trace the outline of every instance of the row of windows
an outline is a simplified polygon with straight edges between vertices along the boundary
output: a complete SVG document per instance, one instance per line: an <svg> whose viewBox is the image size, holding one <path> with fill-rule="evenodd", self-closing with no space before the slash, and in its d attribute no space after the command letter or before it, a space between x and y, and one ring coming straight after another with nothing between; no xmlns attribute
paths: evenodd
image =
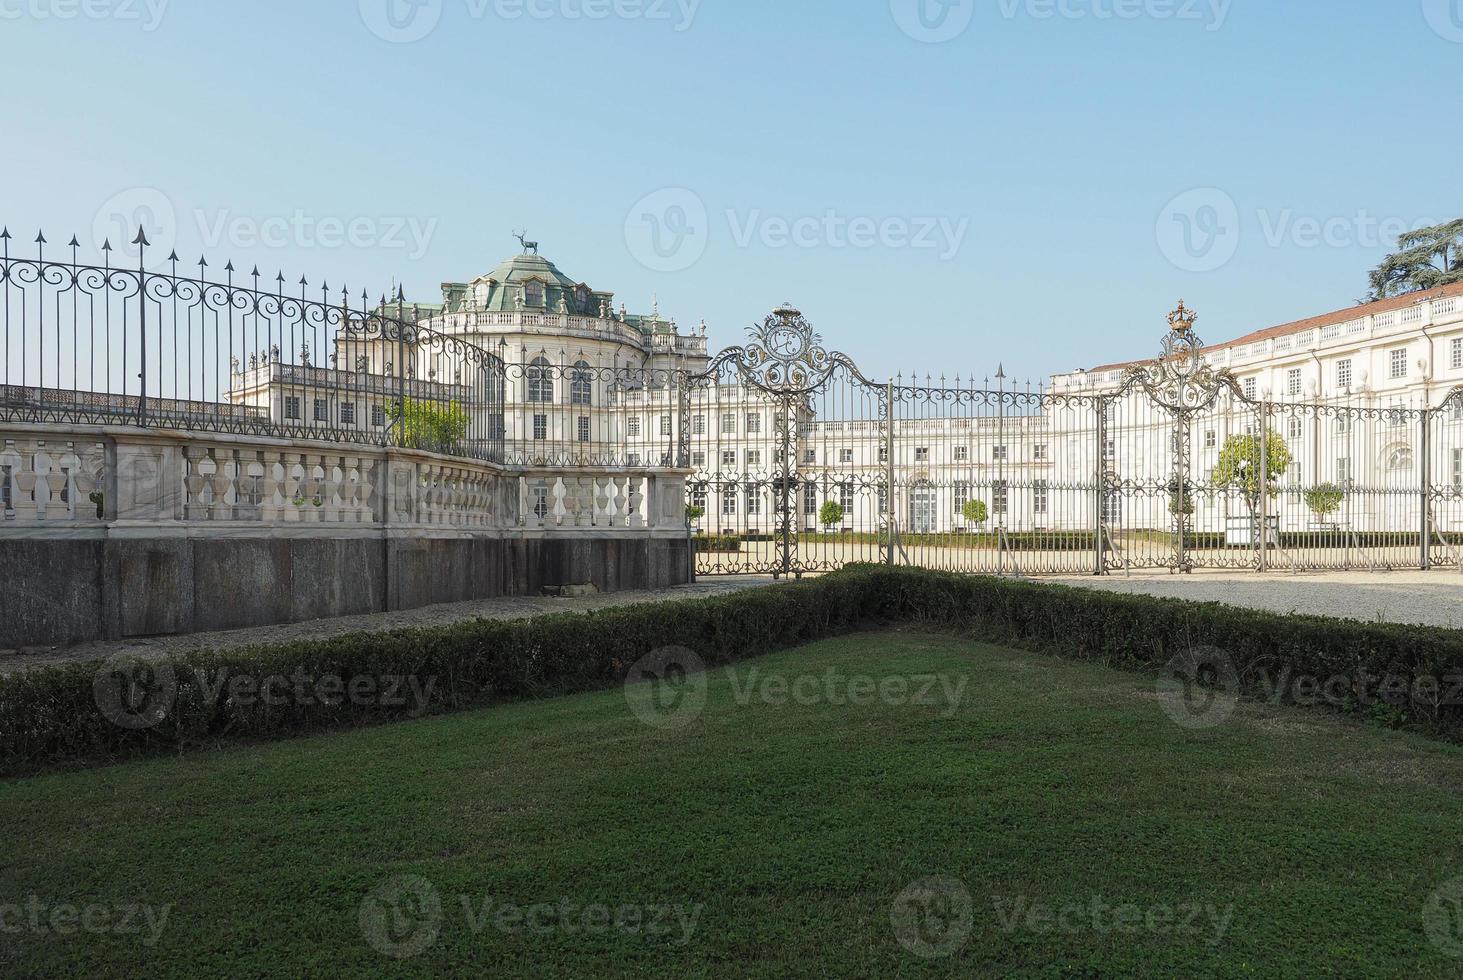
<svg viewBox="0 0 1463 980"><path fill-rule="evenodd" d="M343 425L355 425L357 416L357 403L350 401L338 403L336 407L338 422ZM285 396L284 401L284 419L291 421L302 420L302 398L298 396ZM312 402L312 421L326 423L331 422L330 403L327 399L315 398ZM370 424L377 428L386 426L386 410L381 404L371 404L370 409Z"/></svg>
<svg viewBox="0 0 1463 980"><path fill-rule="evenodd" d="M1388 351L1388 380L1403 380L1408 378L1410 370L1409 348L1395 348ZM1352 388L1355 378L1353 360L1348 358L1335 361L1335 384L1338 389L1345 390ZM1303 393L1303 376L1301 368L1289 368L1286 373L1285 392L1288 397L1300 397ZM1449 361L1451 369L1463 369L1463 338L1453 338L1450 344ZM1257 383L1253 376L1242 380L1242 387L1246 398L1256 399Z"/></svg>

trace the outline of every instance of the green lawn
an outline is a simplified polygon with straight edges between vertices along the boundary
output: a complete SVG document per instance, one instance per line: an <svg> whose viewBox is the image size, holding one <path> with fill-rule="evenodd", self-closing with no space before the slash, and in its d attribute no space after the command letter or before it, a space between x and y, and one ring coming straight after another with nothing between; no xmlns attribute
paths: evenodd
<svg viewBox="0 0 1463 980"><path fill-rule="evenodd" d="M0 784L0 975L358 975L999 975L1460 976L1463 968L1424 928L1424 908L1437 888L1463 872L1463 750L1317 712L1245 704L1223 727L1195 732L1171 723L1149 679L1104 668L916 633L878 633L817 643L709 675L705 710L676 730L637 721L621 689L369 729ZM755 668L758 677L938 675L964 690L953 713L937 686L934 703L830 704L823 697L737 701ZM94 906L142 931L79 932L67 915ZM431 891L402 900L389 886L401 876ZM935 902L906 888L940 875Z"/></svg>

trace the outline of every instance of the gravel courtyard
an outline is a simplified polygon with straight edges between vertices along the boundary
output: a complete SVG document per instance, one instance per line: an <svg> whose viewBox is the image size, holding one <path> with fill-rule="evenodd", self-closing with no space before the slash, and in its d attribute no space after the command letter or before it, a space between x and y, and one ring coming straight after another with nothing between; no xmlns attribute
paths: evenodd
<svg viewBox="0 0 1463 980"><path fill-rule="evenodd" d="M1187 576L1148 572L1099 578L1091 576L1038 578L1034 581L1190 600L1216 602L1282 613L1308 614L1375 622L1387 622L1463 629L1463 576L1454 571L1438 570L1429 572L1415 571L1381 572L1258 573L1199 571Z"/></svg>

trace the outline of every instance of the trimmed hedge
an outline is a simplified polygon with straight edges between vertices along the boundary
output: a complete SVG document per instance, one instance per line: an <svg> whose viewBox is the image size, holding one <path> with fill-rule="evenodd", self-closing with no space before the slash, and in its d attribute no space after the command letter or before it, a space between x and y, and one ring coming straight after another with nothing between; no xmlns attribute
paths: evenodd
<svg viewBox="0 0 1463 980"><path fill-rule="evenodd" d="M546 697L614 685L645 654L666 646L689 647L710 667L879 625L903 623L1031 650L1150 672L1196 647L1216 647L1229 653L1242 679L1283 672L1314 677L1384 675L1407 679L1463 675L1463 632L1272 614L1218 605L904 568L854 566L829 576L711 598L670 601L513 621L479 620L430 629L377 633L222 652L200 652L156 662L177 682L165 716L148 728L125 728L108 719L94 690L101 665L95 662L25 671L0 678L0 775L190 750L224 741L273 739L311 731L357 726L517 699ZM422 704L323 698L316 688L284 691L282 699L234 697L224 678L415 678L427 696ZM1463 731L1459 706L1408 701L1390 705L1388 719L1452 737ZM1377 710L1358 693L1349 708Z"/></svg>
<svg viewBox="0 0 1463 980"><path fill-rule="evenodd" d="M693 536L694 546L697 553L732 553L739 552L741 547L741 538L735 535L711 534L698 534Z"/></svg>

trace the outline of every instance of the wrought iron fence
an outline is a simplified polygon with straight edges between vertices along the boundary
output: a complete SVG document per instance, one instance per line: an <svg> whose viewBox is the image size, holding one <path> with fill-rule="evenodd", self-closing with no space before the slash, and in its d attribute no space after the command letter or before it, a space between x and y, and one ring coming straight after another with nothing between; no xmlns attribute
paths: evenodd
<svg viewBox="0 0 1463 980"><path fill-rule="evenodd" d="M303 278L287 287L283 273L265 281L257 267L244 276L225 264L221 280L209 279L207 262L199 260L196 275L183 274L176 253L166 259L166 272L148 268L148 239L138 231L136 266L113 267L111 244L103 245L103 265L81 264L75 236L60 259L48 253L44 234L36 237L34 256L13 256L10 232L0 233L0 298L5 322L0 367L0 420L22 423L113 423L408 447L495 461L503 456L504 367L499 357L464 340L419 325L400 295L371 304L363 292L353 304L345 287L337 295L323 282L316 290Z"/></svg>

